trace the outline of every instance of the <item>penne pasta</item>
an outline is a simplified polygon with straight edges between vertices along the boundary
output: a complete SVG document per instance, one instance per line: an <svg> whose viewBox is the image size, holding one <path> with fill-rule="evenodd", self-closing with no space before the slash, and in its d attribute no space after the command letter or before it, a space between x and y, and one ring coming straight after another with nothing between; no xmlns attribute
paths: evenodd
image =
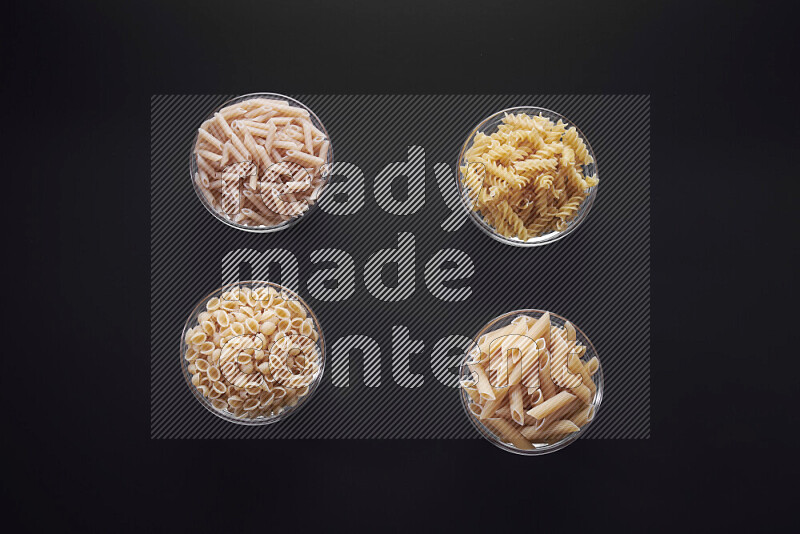
<svg viewBox="0 0 800 534"><path fill-rule="evenodd" d="M275 114L276 112L272 109L270 105L263 104L259 105L255 102L251 102L252 108L244 114L244 117L249 118L254 118L262 116L270 113ZM257 107L253 106L254 104L259 106Z"/></svg>
<svg viewBox="0 0 800 534"><path fill-rule="evenodd" d="M213 152L206 150L202 149L198 149L196 153L200 157L209 162L219 162L222 158L221 154L217 154Z"/></svg>
<svg viewBox="0 0 800 534"><path fill-rule="evenodd" d="M587 387L590 392L590 396L593 398L596 392L596 386L591 378L591 376L586 367L581 361L576 352L569 356L567 365L570 372L580 376L583 386Z"/></svg>
<svg viewBox="0 0 800 534"><path fill-rule="evenodd" d="M556 388L554 383L551 378L550 371L550 354L546 351L541 354L539 377L540 387L545 398L552 398L556 393Z"/></svg>
<svg viewBox="0 0 800 534"><path fill-rule="evenodd" d="M480 335L468 350L459 385L465 392L461 397L467 406L468 413L492 432L497 439L515 448L513 439L523 446L531 442L546 446L567 438L594 419L597 386L591 378L590 366L600 366L595 358L584 364L579 355L585 354L585 345L578 345L578 330L566 321L563 327L552 323L551 314L544 312L538 318L521 314L513 316L510 323Z"/></svg>
<svg viewBox="0 0 800 534"><path fill-rule="evenodd" d="M268 123L275 127L284 127L291 123L293 119L292 117L282 116L283 117L278 117L270 119Z"/></svg>
<svg viewBox="0 0 800 534"><path fill-rule="evenodd" d="M216 113L215 116L217 123L220 129L226 136L238 153L242 155L247 153L247 149L243 143L233 131L227 121L225 116L221 113Z"/></svg>
<svg viewBox="0 0 800 534"><path fill-rule="evenodd" d="M552 337L552 345L550 367L551 378L556 385L566 388L573 388L578 387L581 383L581 376L571 373L568 367L568 360L571 349L575 346L575 341L566 341L560 334Z"/></svg>
<svg viewBox="0 0 800 534"><path fill-rule="evenodd" d="M540 318L536 319L533 323L529 323L527 335L533 339L543 339L547 350L550 350L551 340L551 317L549 313L545 313Z"/></svg>
<svg viewBox="0 0 800 534"><path fill-rule="evenodd" d="M205 142L210 145L218 151L221 152L223 148L223 143L218 139L212 135L205 129L201 127L198 131L199 139Z"/></svg>
<svg viewBox="0 0 800 534"><path fill-rule="evenodd" d="M521 425L524 424L523 394L522 389L520 385L516 385L511 387L509 395L509 401L511 416L514 420L516 422Z"/></svg>
<svg viewBox="0 0 800 534"><path fill-rule="evenodd" d="M272 145L275 148L288 150L299 150L303 146L297 142L293 140L275 140Z"/></svg>
<svg viewBox="0 0 800 534"><path fill-rule="evenodd" d="M272 109L276 111L280 114L288 118L291 117L309 117L309 113L304 109L291 106L284 104L276 104L278 103L272 105Z"/></svg>
<svg viewBox="0 0 800 534"><path fill-rule="evenodd" d="M531 442L547 441L558 440L571 433L577 432L581 429L570 420L559 420L552 424L543 428L538 428L529 426L521 429L520 433L523 437Z"/></svg>
<svg viewBox="0 0 800 534"><path fill-rule="evenodd" d="M480 395L475 385L474 381L461 381L460 385L464 391L468 394L472 401L472 403L476 405L480 403Z"/></svg>
<svg viewBox="0 0 800 534"><path fill-rule="evenodd" d="M541 419L561 409L570 403L575 400L576 396L569 392L563 391L536 406L527 412L528 414L537 419Z"/></svg>
<svg viewBox="0 0 800 534"><path fill-rule="evenodd" d="M327 183L327 173L321 168L328 162L330 142L322 131L313 124L311 116L306 110L284 101L271 99L250 98L224 107L203 123L199 129L194 153L201 186L197 188L202 201L221 217L242 226L270 228L302 215L318 200ZM238 202L238 194L233 187L227 188L225 183L242 180L237 186L264 194L265 198L261 203L249 197L247 203ZM298 167L280 172L271 171L276 164L290 164ZM297 169L302 169L303 176L297 176ZM256 214L244 212L247 208ZM264 183L272 184L266 188Z"/></svg>
<svg viewBox="0 0 800 534"><path fill-rule="evenodd" d="M514 446L519 449L526 450L530 450L534 448L530 441L516 429L507 421L497 418L492 419L488 419L483 423L494 432L504 438Z"/></svg>
<svg viewBox="0 0 800 534"><path fill-rule="evenodd" d="M564 325L564 339L568 341L576 341L576 332L574 327L571 323L567 321Z"/></svg>
<svg viewBox="0 0 800 534"><path fill-rule="evenodd" d="M494 416L497 410L503 407L505 403L505 397L491 400L483 404L480 417L481 420L487 419Z"/></svg>
<svg viewBox="0 0 800 534"><path fill-rule="evenodd" d="M525 387L529 389L538 390L540 385L539 368L541 355L544 351L545 344L544 339L540 338L530 347L526 349L521 359L518 369L519 380L517 380L516 375L512 377L511 383L515 385L520 383Z"/></svg>
<svg viewBox="0 0 800 534"><path fill-rule="evenodd" d="M286 159L303 165L307 165L311 167L320 167L324 162L321 158L302 152L297 149L291 149L286 151Z"/></svg>
<svg viewBox="0 0 800 534"><path fill-rule="evenodd" d="M318 158L324 161L328 160L327 159L327 155L329 148L330 144L329 141L325 140L321 142L318 154L317 153Z"/></svg>
<svg viewBox="0 0 800 534"><path fill-rule="evenodd" d="M306 152L313 155L314 153L313 133L311 129L311 124L309 120L302 120L302 123L304 142Z"/></svg>
<svg viewBox="0 0 800 534"><path fill-rule="evenodd" d="M591 392L587 386L583 385L580 385L572 389L568 390L584 404L590 404L592 400L593 396Z"/></svg>
<svg viewBox="0 0 800 534"><path fill-rule="evenodd" d="M586 364L586 369L590 376L592 376L596 373L599 368L599 362L597 358L598 357L592 357Z"/></svg>
<svg viewBox="0 0 800 534"><path fill-rule="evenodd" d="M482 399L491 400L496 399L496 396L483 367L477 364L473 364L468 366L470 370L477 375L476 382L477 389Z"/></svg>
<svg viewBox="0 0 800 534"><path fill-rule="evenodd" d="M594 413L594 406L586 406L570 416L569 419L571 421L578 427L582 427L588 423L593 419Z"/></svg>

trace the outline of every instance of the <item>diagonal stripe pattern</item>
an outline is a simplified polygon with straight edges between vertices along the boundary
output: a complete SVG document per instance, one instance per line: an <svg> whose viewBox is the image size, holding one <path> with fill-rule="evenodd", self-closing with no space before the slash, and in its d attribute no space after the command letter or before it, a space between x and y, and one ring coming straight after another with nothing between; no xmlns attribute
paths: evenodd
<svg viewBox="0 0 800 534"><path fill-rule="evenodd" d="M315 111L330 133L337 161L356 165L364 175L363 205L354 210L315 210L289 230L267 234L244 233L219 222L202 207L189 180L189 160L196 129L211 111L233 96L159 95L151 98L151 328L151 438L302 438L475 439L479 437L464 414L455 388L445 386L458 369L443 369L434 362L453 361L459 350L455 341L449 354L434 353L442 340L470 337L496 315L520 308L547 309L570 319L590 337L600 355L605 379L604 398L598 417L583 437L601 439L647 439L650 434L650 96L593 95L292 95ZM328 364L321 386L297 413L278 424L259 427L235 425L215 417L195 400L181 374L179 343L184 321L199 299L237 274L229 259L235 250L252 255L251 275L279 282L278 274L298 278L298 291L318 315L326 337ZM533 105L561 112L583 130L597 155L600 183L598 196L587 221L573 234L546 247L513 248L491 240L464 216L454 215L455 181L448 182L446 166L455 180L455 164L461 145L471 129L487 115L510 106ZM367 286L363 272L373 254L411 244L414 248L414 275L401 300L378 299ZM424 190L397 179L390 197L375 198L374 180L389 164L409 162L409 154L424 165ZM438 252L442 261L468 257L474 266L467 281L445 283L454 299L441 298L427 284L442 287L436 274L426 281L425 265ZM354 276L339 292L324 288L318 273L331 261L354 266ZM279 273L257 253L284 250L296 260L297 272ZM419 199L420 209L384 211L379 205L400 205L405 196ZM331 366L332 350L339 344L341 359ZM357 191L360 184L354 181L345 190ZM343 300L329 301L334 293Z"/></svg>

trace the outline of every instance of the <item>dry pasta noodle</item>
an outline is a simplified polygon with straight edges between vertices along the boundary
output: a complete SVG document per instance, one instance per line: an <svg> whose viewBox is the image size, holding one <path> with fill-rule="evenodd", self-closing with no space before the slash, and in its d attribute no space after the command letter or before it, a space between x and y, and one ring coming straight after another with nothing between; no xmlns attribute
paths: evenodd
<svg viewBox="0 0 800 534"><path fill-rule="evenodd" d="M186 360L191 383L200 394L209 399L213 407L238 418L267 418L275 416L295 404L308 393L310 387L320 375L322 367L322 356L318 343L319 335L314 321L302 304L269 286L264 285L231 289L205 302L205 311L201 312L184 336L185 348L183 356ZM285 320L285 328L280 331L277 324ZM286 318L280 320L277 311Z"/></svg>
<svg viewBox="0 0 800 534"><path fill-rule="evenodd" d="M286 101L261 98L251 98L223 108L199 127L194 152L198 170L193 178L200 195L213 210L224 218L248 227L272 227L302 215L317 201L327 183L327 165L330 154L330 142L323 132L314 126L309 112Z"/></svg>
<svg viewBox="0 0 800 534"><path fill-rule="evenodd" d="M565 230L569 222L577 215L590 187L596 186L599 182L595 174L586 177L587 166L593 162L584 141L580 138L575 127L570 127L562 121L554 122L541 114L534 116L521 113L505 115L496 131L488 135L480 131L474 136L472 144L465 153L460 175L471 202L471 209L479 213L485 222L502 235L519 239L524 241L551 232Z"/></svg>
<svg viewBox="0 0 800 534"><path fill-rule="evenodd" d="M577 331L571 323L566 323L563 328L552 325L550 313L545 313L537 319L526 315L517 315L510 323L482 335L471 347L459 385L464 392L470 415L482 424L500 440L516 448L526 450L555 443L578 431L593 420L596 406L597 387L592 377L600 368L596 356L585 362L580 357L586 354L586 347L578 341Z"/></svg>

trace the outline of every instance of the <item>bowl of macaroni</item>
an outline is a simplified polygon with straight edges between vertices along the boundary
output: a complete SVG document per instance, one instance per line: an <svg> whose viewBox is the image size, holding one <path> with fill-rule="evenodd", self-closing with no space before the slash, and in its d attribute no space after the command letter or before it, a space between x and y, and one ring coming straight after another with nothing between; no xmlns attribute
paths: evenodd
<svg viewBox="0 0 800 534"><path fill-rule="evenodd" d="M252 93L229 100L209 114L198 128L190 159L190 174L193 187L203 206L219 220L237 229L253 232L272 232L288 228L316 209L326 189L333 160L333 149L326 129L316 114L301 102L290 97L272 93Z"/></svg>
<svg viewBox="0 0 800 534"><path fill-rule="evenodd" d="M500 242L515 246L537 246L551 243L570 234L585 220L597 195L599 177L594 153L584 134L565 117L553 111L538 107L524 106L502 110L484 119L470 132L459 154L456 177L461 200L471 219L484 232Z"/></svg>
<svg viewBox="0 0 800 534"><path fill-rule="evenodd" d="M305 404L317 388L323 374L325 361L325 343L320 323L314 313L298 295L284 287L270 282L252 280L225 285L203 297L192 310L183 329L180 347L180 360L185 380L195 398L212 413L228 421L249 425L270 424L289 416Z"/></svg>
<svg viewBox="0 0 800 534"><path fill-rule="evenodd" d="M603 394L603 374L596 350L586 335L568 320L555 314L540 310L529 309L509 312L492 320L477 333L459 369L459 396L466 414L479 433L501 449L523 455L540 455L556 451L574 442L596 418Z"/></svg>

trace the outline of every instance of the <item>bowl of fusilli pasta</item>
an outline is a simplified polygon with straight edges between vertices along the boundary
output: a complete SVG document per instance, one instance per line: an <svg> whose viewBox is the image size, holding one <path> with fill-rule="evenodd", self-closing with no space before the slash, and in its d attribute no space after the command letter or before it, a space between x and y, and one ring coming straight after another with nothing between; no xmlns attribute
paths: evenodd
<svg viewBox="0 0 800 534"><path fill-rule="evenodd" d="M551 243L568 235L584 222L597 195L599 180L595 156L584 134L565 117L548 109L527 106L505 109L486 118L470 132L459 155L457 181L461 199L471 218L481 230L500 242L516 246L536 246Z"/></svg>
<svg viewBox="0 0 800 534"><path fill-rule="evenodd" d="M183 330L180 351L180 360L185 379L194 397L206 408L219 417L232 422L250 425L262 425L276 422L293 413L308 401L320 382L325 362L325 342L319 321L308 305L293 291L274 283L254 280L229 284L208 294L193 308Z"/></svg>

